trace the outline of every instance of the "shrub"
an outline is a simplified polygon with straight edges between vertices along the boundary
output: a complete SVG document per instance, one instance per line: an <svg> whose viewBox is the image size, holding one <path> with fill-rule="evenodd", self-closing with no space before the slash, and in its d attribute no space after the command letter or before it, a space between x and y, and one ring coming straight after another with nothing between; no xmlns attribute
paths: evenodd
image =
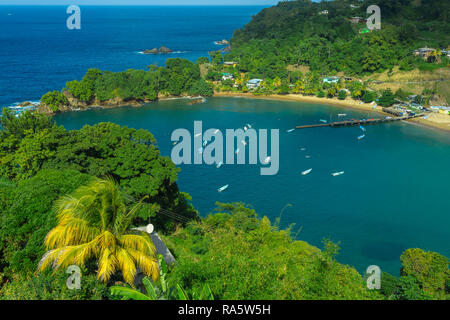
<svg viewBox="0 0 450 320"><path fill-rule="evenodd" d="M338 94L338 99L343 100L345 100L347 96L347 92L344 90L340 90Z"/></svg>
<svg viewBox="0 0 450 320"><path fill-rule="evenodd" d="M10 198L9 206L0 208L0 249L2 253L1 262L8 277L14 274L25 275L36 270L37 263L45 252L43 242L46 235L56 224L55 216L52 209L54 201L59 197L70 193L78 187L90 180L90 176L71 170L42 170L33 178L19 182L16 187L7 189L0 187L0 197L7 191Z"/></svg>
<svg viewBox="0 0 450 320"><path fill-rule="evenodd" d="M66 98L61 92L57 91L53 91L45 94L41 97L41 102L50 107L53 112L54 112L58 111L60 106L67 105L68 103L67 99Z"/></svg>
<svg viewBox="0 0 450 320"><path fill-rule="evenodd" d="M438 298L443 298L447 294L446 289L447 284L450 280L449 262L447 258L435 252L426 252L421 249L408 249L401 255L400 259L402 263L402 268L401 273L405 276L411 276L415 278L418 284L426 293Z"/></svg>

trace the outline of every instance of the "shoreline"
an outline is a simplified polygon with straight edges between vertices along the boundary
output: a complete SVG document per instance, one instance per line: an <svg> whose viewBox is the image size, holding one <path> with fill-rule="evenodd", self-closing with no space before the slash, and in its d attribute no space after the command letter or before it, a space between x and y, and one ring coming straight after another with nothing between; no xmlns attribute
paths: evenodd
<svg viewBox="0 0 450 320"><path fill-rule="evenodd" d="M382 107L378 106L374 109L372 104L366 103L360 104L360 102L347 98L345 100L341 100L334 98L321 98L314 96L306 96L294 94L278 95L266 95L256 96L251 93L217 92L219 93L214 93L214 97L234 97L254 99L261 99L283 101L288 101L307 102L317 104L333 105L339 107L344 107L361 111L368 111L377 113L381 115L386 115L393 116L382 111ZM420 118L411 119L404 122L408 123L413 122L413 124L430 128L437 129L441 131L450 132L450 115L446 115L437 113L430 113L429 117L427 120Z"/></svg>
<svg viewBox="0 0 450 320"><path fill-rule="evenodd" d="M232 92L214 92L213 97L228 97L269 100L280 101L288 101L305 102L315 104L329 105L362 111L373 112L383 116L393 116L382 111L382 107L378 106L374 109L373 104L365 103L361 103L348 97L344 100L340 100L336 98L321 98L314 96L305 96L297 94L275 95L277 94L267 95L253 95L252 93ZM92 108L109 109L123 107L140 107L146 104L154 103L159 101L178 100L184 99L193 100L191 96L185 96L173 97L160 95L157 100L151 101L135 101L95 104L82 107L84 108L60 110L60 112L76 111L84 111ZM450 133L450 115L446 115L432 112L428 114L428 119L416 118L404 121L408 123ZM56 113L50 113L42 112L52 116Z"/></svg>

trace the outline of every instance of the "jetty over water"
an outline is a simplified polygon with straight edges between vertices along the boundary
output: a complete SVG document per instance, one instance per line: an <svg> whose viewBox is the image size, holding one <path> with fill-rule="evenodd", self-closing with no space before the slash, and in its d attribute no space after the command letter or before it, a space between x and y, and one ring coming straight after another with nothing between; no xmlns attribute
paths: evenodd
<svg viewBox="0 0 450 320"><path fill-rule="evenodd" d="M390 117L375 119L374 118L368 119L363 119L357 120L353 119L349 120L333 122L317 124L307 125L296 126L295 129L300 129L320 127L340 127L351 126L372 125L397 121L407 120L423 116L423 114L415 114L417 115L412 115L397 117Z"/></svg>

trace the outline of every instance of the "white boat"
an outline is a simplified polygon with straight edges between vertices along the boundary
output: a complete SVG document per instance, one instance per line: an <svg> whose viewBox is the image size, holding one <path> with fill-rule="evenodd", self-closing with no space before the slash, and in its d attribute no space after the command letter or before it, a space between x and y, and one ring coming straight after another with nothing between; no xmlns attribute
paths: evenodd
<svg viewBox="0 0 450 320"><path fill-rule="evenodd" d="M301 151L305 151L307 149L303 147L302 146Z"/></svg>
<svg viewBox="0 0 450 320"><path fill-rule="evenodd" d="M264 159L264 164L268 164L271 160L271 157L269 156Z"/></svg>
<svg viewBox="0 0 450 320"><path fill-rule="evenodd" d="M214 134L217 134L219 131L219 129L216 129L214 132Z"/></svg>
<svg viewBox="0 0 450 320"><path fill-rule="evenodd" d="M204 140L203 145L204 148L207 144L209 142L206 140Z"/></svg>
<svg viewBox="0 0 450 320"><path fill-rule="evenodd" d="M320 118L320 122L327 123L327 120L321 119Z"/></svg>
<svg viewBox="0 0 450 320"><path fill-rule="evenodd" d="M247 131L248 129L245 125L244 127L244 131Z"/></svg>
<svg viewBox="0 0 450 320"><path fill-rule="evenodd" d="M311 168L307 170L306 170L301 173L303 175L308 175L312 170L312 168Z"/></svg>
<svg viewBox="0 0 450 320"><path fill-rule="evenodd" d="M223 163L221 160L217 165L216 167L219 168L223 165Z"/></svg>
<svg viewBox="0 0 450 320"><path fill-rule="evenodd" d="M201 154L203 153L203 148L202 147L198 149L198 153Z"/></svg>
<svg viewBox="0 0 450 320"><path fill-rule="evenodd" d="M252 128L253 127L249 124L247 124L248 128Z"/></svg>
<svg viewBox="0 0 450 320"><path fill-rule="evenodd" d="M357 139L360 140L364 138L366 136L364 135L360 135L360 137L359 135Z"/></svg>
<svg viewBox="0 0 450 320"><path fill-rule="evenodd" d="M366 132L366 129L361 125L360 124L360 129L364 132Z"/></svg>
<svg viewBox="0 0 450 320"><path fill-rule="evenodd" d="M305 158L309 159L311 157L308 155L306 155Z"/></svg>
<svg viewBox="0 0 450 320"><path fill-rule="evenodd" d="M248 144L244 141L246 140L241 140L241 143L245 146Z"/></svg>
<svg viewBox="0 0 450 320"><path fill-rule="evenodd" d="M342 172L338 172L332 173L332 176L338 176L344 174L344 171L340 171Z"/></svg>
<svg viewBox="0 0 450 320"><path fill-rule="evenodd" d="M240 150L238 147L235 152L235 154L238 154Z"/></svg>
<svg viewBox="0 0 450 320"><path fill-rule="evenodd" d="M218 189L218 192L221 192L225 190L229 187L228 183L227 185L223 186Z"/></svg>
<svg viewBox="0 0 450 320"><path fill-rule="evenodd" d="M287 130L287 134L288 133L292 132L296 129L294 128Z"/></svg>
<svg viewBox="0 0 450 320"><path fill-rule="evenodd" d="M201 133L198 133L197 135L196 133L194 137L197 137L201 136Z"/></svg>
<svg viewBox="0 0 450 320"><path fill-rule="evenodd" d="M342 117L347 116L347 114L338 114L338 117Z"/></svg>

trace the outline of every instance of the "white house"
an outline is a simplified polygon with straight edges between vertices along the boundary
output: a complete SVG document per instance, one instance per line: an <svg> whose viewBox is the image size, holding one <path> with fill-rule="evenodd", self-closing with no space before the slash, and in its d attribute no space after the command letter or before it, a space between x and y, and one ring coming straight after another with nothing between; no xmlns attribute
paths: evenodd
<svg viewBox="0 0 450 320"><path fill-rule="evenodd" d="M222 79L223 81L228 80L233 80L234 78L234 76L232 74L228 73L222 73Z"/></svg>
<svg viewBox="0 0 450 320"><path fill-rule="evenodd" d="M250 89L255 89L260 86L260 83L264 80L260 79L253 79L249 80L246 84L247 88Z"/></svg>

